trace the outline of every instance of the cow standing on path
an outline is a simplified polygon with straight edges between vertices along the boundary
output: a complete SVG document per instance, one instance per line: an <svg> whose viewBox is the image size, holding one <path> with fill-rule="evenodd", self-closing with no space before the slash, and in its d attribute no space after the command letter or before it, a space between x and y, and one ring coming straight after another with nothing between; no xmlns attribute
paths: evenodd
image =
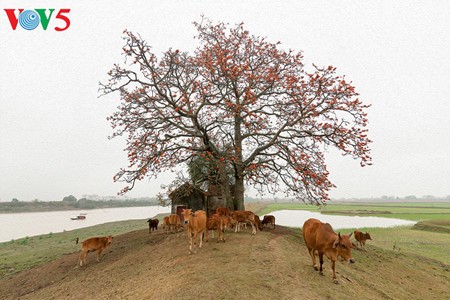
<svg viewBox="0 0 450 300"><path fill-rule="evenodd" d="M266 215L263 217L262 224L263 225L268 225L270 224L274 227L272 228L275 229L275 217L272 215Z"/></svg>
<svg viewBox="0 0 450 300"><path fill-rule="evenodd" d="M96 251L97 253L97 259L96 257L97 262L100 262L100 259L102 251L108 248L112 242L113 238L110 234L109 236L101 237L95 237L87 239L82 242L82 248L81 253L79 259L79 263L80 267L84 265L86 265L86 257L89 252L93 252ZM76 239L76 244L78 244L79 238Z"/></svg>
<svg viewBox="0 0 450 300"><path fill-rule="evenodd" d="M223 224L227 221L227 217L224 215L213 214L211 217L207 218L206 229L206 242L208 242L209 238L209 231L211 230L213 233L213 238L214 236L214 230L216 230L218 235L218 237L217 242L221 242L219 241L225 242L225 238L223 237L224 233L225 224Z"/></svg>
<svg viewBox="0 0 450 300"><path fill-rule="evenodd" d="M257 230L257 222L255 219L255 215L253 212L249 211L235 211L231 214L232 224L232 225L236 226L235 232L239 232L240 230L240 223L245 223L249 222L251 224L252 228L252 234L256 234Z"/></svg>
<svg viewBox="0 0 450 300"><path fill-rule="evenodd" d="M318 252L320 263L320 267L319 271L323 276L323 255L325 254L331 261L331 265L333 273L333 281L337 284L338 282L336 278L335 265L336 260L340 255L346 262L354 263L355 261L352 257L351 251L352 245L350 239L351 233L348 235L340 235L340 233L336 234L333 230L330 224L322 222L316 219L311 218L304 222L302 230L303 237L313 262L313 267L317 270L318 268L316 262L315 251Z"/></svg>
<svg viewBox="0 0 450 300"><path fill-rule="evenodd" d="M197 241L197 235L200 239L198 248L202 248L203 242L203 237L206 233L206 223L207 219L206 216L206 212L202 210L199 210L194 213L193 214L191 209L183 209L182 214L184 218L184 221L186 225L189 239L189 251L190 255L195 250L195 246Z"/></svg>
<svg viewBox="0 0 450 300"><path fill-rule="evenodd" d="M159 220L157 219L150 219L146 221L149 223L149 234L152 231L157 230L159 222Z"/></svg>
<svg viewBox="0 0 450 300"><path fill-rule="evenodd" d="M162 227L164 230L167 235L170 229L170 225L169 216L165 216L163 219Z"/></svg>
<svg viewBox="0 0 450 300"><path fill-rule="evenodd" d="M181 230L182 230L181 218L180 217L178 214L173 214L169 215L169 222L170 226L169 227L171 232L174 231L174 232L178 232Z"/></svg>

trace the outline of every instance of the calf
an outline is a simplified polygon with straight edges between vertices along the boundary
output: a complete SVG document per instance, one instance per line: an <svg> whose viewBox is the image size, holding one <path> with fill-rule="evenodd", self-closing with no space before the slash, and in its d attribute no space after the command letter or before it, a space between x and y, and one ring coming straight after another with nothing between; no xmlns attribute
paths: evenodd
<svg viewBox="0 0 450 300"><path fill-rule="evenodd" d="M320 264L320 272L323 276L323 259L324 253L331 261L331 265L333 273L333 281L337 284L338 282L336 278L335 267L335 263L338 257L342 257L346 261L353 263L356 261L352 258L351 250L352 244L350 240L351 233L348 235L340 235L340 233L336 234L333 230L330 224L322 222L316 219L311 218L304 222L302 230L303 237L313 262L313 267L318 270L314 251L317 251L319 256Z"/></svg>
<svg viewBox="0 0 450 300"><path fill-rule="evenodd" d="M224 229L224 221L226 220L226 216L215 214L214 213L211 217L207 218L206 229L206 243L209 240L208 233L212 229L214 234L214 230L216 230L218 234L218 237L217 242L221 241L225 242L225 238L223 237Z"/></svg>
<svg viewBox="0 0 450 300"><path fill-rule="evenodd" d="M250 211L234 211L231 215L232 224L236 227L235 232L239 232L239 223L245 223L249 222L251 224L252 228L252 234L256 234L257 230L256 222L254 213Z"/></svg>
<svg viewBox="0 0 450 300"><path fill-rule="evenodd" d="M198 235L200 240L199 243L199 248L202 248L203 242L203 236L206 232L206 223L207 219L206 216L206 212L202 210L199 210L194 213L193 214L191 209L183 209L182 214L183 215L185 224L187 228L189 240L189 254L193 253L193 249L195 252L195 247L197 240Z"/></svg>
<svg viewBox="0 0 450 300"><path fill-rule="evenodd" d="M154 230L152 231L157 230L159 221L158 219L150 219L146 221L149 223L149 234L152 230Z"/></svg>
<svg viewBox="0 0 450 300"><path fill-rule="evenodd" d="M364 233L358 230L355 230L354 232L354 236L356 240L359 244L364 250L365 251L367 251L365 247L365 244L366 240L372 240L370 234L366 232L367 233Z"/></svg>
<svg viewBox="0 0 450 300"><path fill-rule="evenodd" d="M270 224L274 227L272 228L275 229L275 217L272 215L266 215L263 217L262 224L263 225L268 225Z"/></svg>
<svg viewBox="0 0 450 300"><path fill-rule="evenodd" d="M87 239L82 242L82 248L79 260L80 268L83 264L86 264L86 257L89 252L92 252L97 251L97 262L101 261L100 260L100 256L103 250L107 248L111 243L113 238L110 234L109 236L105 237L95 237ZM76 243L78 244L78 239L77 237Z"/></svg>

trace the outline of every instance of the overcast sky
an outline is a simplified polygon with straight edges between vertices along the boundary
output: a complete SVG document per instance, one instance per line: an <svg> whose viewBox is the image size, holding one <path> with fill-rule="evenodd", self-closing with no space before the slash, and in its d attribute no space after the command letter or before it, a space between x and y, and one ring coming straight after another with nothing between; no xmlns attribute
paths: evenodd
<svg viewBox="0 0 450 300"><path fill-rule="evenodd" d="M427 195L450 196L450 1L283 1L265 0L187 1L1 1L0 5L0 201L11 201L12 197L24 201L58 201L71 194L78 198L84 194L115 195L124 185L112 181L114 174L127 164L123 140L107 140L112 131L106 119L118 104L118 94L99 98L98 81L104 82L114 63L122 63L123 30L127 29L140 34L158 54L171 48L190 51L196 47L194 21L199 21L202 14L214 21L223 21L233 24L241 22L252 34L266 37L271 42L282 41L282 48L303 51L306 65L335 66L338 73L352 81L364 102L373 105L369 110L369 137L374 141L372 145L373 166L361 168L359 162L332 152L327 157L331 179L338 187L330 192L333 198ZM30 32L19 26L13 32L4 8L56 8L46 32L40 26ZM160 190L160 185L171 180L171 174L161 174L157 180L140 182L128 196L155 196ZM69 8L70 28L62 32L56 32L53 27L65 25L55 17L60 8Z"/></svg>

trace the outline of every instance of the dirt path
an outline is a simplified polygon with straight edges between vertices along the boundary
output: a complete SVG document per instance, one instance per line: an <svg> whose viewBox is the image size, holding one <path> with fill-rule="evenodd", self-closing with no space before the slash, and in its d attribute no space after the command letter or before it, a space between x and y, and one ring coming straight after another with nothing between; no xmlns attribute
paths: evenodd
<svg viewBox="0 0 450 300"><path fill-rule="evenodd" d="M81 268L76 266L79 253L79 245L74 245L74 252L50 263L0 280L0 299L197 299L353 299L357 298L378 299L421 299L424 295L428 298L444 299L448 286L448 276L443 271L430 269L428 264L417 262L408 276L421 276L417 278L410 277L411 286L406 276L390 276L398 271L395 267L395 256L371 249L373 253L354 252L355 259L362 261L356 267L337 263L339 286L332 283L328 260L325 264L325 276L321 276L312 268L310 258L298 230L278 226L275 230L266 230L255 235L251 235L249 230L238 233L226 232L226 243L218 243L213 239L195 255L188 255L188 241L186 233L166 234L159 230L148 235L147 229L136 231L115 237L109 253L105 253L100 263L95 262L94 254L88 254L88 265ZM403 284L401 293L396 292L396 285ZM387 275L391 283L382 278ZM434 286L421 286L419 282Z"/></svg>

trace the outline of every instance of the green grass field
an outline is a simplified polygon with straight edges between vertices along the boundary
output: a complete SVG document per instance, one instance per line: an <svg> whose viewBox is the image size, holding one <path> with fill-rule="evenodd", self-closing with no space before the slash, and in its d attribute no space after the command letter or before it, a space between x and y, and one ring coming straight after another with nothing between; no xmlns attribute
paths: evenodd
<svg viewBox="0 0 450 300"><path fill-rule="evenodd" d="M394 218L417 221L434 220L450 220L450 202L445 202L441 203L357 203L351 203L353 204L343 203L329 204L322 207L313 206L300 203L281 203L269 204L260 214L266 214L272 211L287 209L288 210L304 210L324 213L325 214L350 215L365 216L372 216Z"/></svg>
<svg viewBox="0 0 450 300"><path fill-rule="evenodd" d="M360 228L360 230L370 232L373 239L366 244L379 247L388 250L398 251L400 253L410 253L438 260L447 265L450 265L450 203L446 202L442 203L353 203L349 204L345 203L329 204L323 207L319 207L298 203L281 204L276 203L267 205L258 215L268 214L273 211L282 210L306 210L326 214L368 216L384 217L418 221L419 223L414 226L402 226L390 228Z"/></svg>

